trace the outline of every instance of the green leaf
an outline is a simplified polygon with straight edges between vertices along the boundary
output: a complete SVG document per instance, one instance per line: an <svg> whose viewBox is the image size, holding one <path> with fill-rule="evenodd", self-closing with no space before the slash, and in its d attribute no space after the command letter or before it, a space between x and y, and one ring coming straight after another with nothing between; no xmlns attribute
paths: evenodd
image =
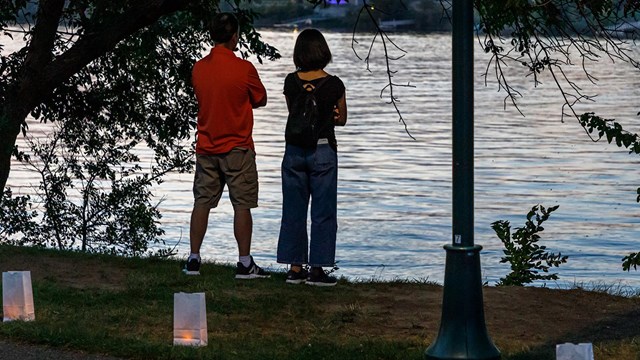
<svg viewBox="0 0 640 360"><path fill-rule="evenodd" d="M545 209L545 206L535 205L527 214L527 221L524 227L517 228L513 234L512 239L507 236L505 230L510 231L507 221L499 220L492 223L492 228L503 243L504 247L503 252L506 256L502 257L500 262L503 263L509 262L512 271L505 277L500 279L497 283L498 286L510 285L521 286L536 280L544 280L554 278L556 274L544 275L539 275L540 272L547 273L551 266L558 266L567 260L568 256L562 257L563 261L558 261L560 254L556 255L546 251L546 246L537 244L540 239L539 233L544 230L542 223L547 220L552 212L559 208L559 204ZM535 215L538 225L534 224L531 220Z"/></svg>

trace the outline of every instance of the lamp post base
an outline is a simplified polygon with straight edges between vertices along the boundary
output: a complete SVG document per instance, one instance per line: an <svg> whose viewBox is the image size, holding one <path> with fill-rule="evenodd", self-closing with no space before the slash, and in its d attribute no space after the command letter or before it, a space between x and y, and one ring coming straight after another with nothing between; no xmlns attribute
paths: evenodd
<svg viewBox="0 0 640 360"><path fill-rule="evenodd" d="M485 323L480 265L480 254L481 246L460 246L444 245L447 254L446 259L441 324L437 338L425 352L425 360L458 360L462 359L485 360L497 360L502 359L500 353L491 340L487 332Z"/></svg>

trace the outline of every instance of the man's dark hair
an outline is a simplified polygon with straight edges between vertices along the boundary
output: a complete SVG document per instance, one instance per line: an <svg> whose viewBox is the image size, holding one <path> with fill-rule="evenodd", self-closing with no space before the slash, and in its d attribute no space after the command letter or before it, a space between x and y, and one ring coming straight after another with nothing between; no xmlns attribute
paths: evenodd
<svg viewBox="0 0 640 360"><path fill-rule="evenodd" d="M210 33L212 40L216 43L225 43L229 41L235 33L239 32L239 23L236 17L231 13L219 13L214 16L211 22L210 27Z"/></svg>
<svg viewBox="0 0 640 360"><path fill-rule="evenodd" d="M324 69L331 60L332 56L327 43L321 32L315 29L304 29L299 35L296 41L293 54L293 60L295 65L298 70L305 71Z"/></svg>

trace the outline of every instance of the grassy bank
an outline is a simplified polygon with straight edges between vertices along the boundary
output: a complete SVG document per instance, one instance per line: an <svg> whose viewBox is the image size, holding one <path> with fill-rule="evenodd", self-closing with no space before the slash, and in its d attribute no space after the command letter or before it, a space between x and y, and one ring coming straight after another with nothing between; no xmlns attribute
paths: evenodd
<svg viewBox="0 0 640 360"><path fill-rule="evenodd" d="M212 264L203 264L201 277L188 277L181 274L178 260L130 259L46 250L0 246L0 270L30 270L32 274L36 314L36 322L13 322L0 324L0 338L138 359L422 359L424 351L436 336L440 320L442 289L439 285L415 282L375 283L354 283L342 281L334 288L316 288L303 285L286 285L283 272L264 280L239 281L234 279L235 268ZM503 359L555 359L555 344L567 342L593 342L597 359L639 359L640 350L640 299L580 290L554 290L542 288L488 288L484 289L486 320L490 335L503 354ZM173 294L177 292L206 292L209 346L201 348L172 347Z"/></svg>

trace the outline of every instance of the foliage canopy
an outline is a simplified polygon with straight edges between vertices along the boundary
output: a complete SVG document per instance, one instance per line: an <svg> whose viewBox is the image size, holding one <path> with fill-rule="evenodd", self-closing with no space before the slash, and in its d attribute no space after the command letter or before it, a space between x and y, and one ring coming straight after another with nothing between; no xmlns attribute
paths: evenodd
<svg viewBox="0 0 640 360"><path fill-rule="evenodd" d="M244 57L254 53L260 61L280 57L275 49L262 41L252 25L256 13L241 7L241 1L161 1L24 0L4 2L0 5L0 30L3 37L24 43L20 49L0 56L0 135L3 139L2 155L10 154L34 169L41 179L36 199L19 198L11 199L11 191L3 194L4 205L13 205L24 210L38 203L43 218L31 223L38 231L22 232L21 243L134 255L144 254L151 243L158 243L163 231L157 226L160 215L152 201L150 186L160 183L164 174L169 171L188 172L192 167L192 133L196 124L197 105L190 84L191 68L211 44L208 33L208 21L224 5L238 16L242 25L240 51ZM47 140L34 140L28 136L27 113L42 122L54 122L54 130ZM29 153L13 146L19 128L30 144ZM19 227L9 228L14 234ZM8 176L8 168L1 171Z"/></svg>

